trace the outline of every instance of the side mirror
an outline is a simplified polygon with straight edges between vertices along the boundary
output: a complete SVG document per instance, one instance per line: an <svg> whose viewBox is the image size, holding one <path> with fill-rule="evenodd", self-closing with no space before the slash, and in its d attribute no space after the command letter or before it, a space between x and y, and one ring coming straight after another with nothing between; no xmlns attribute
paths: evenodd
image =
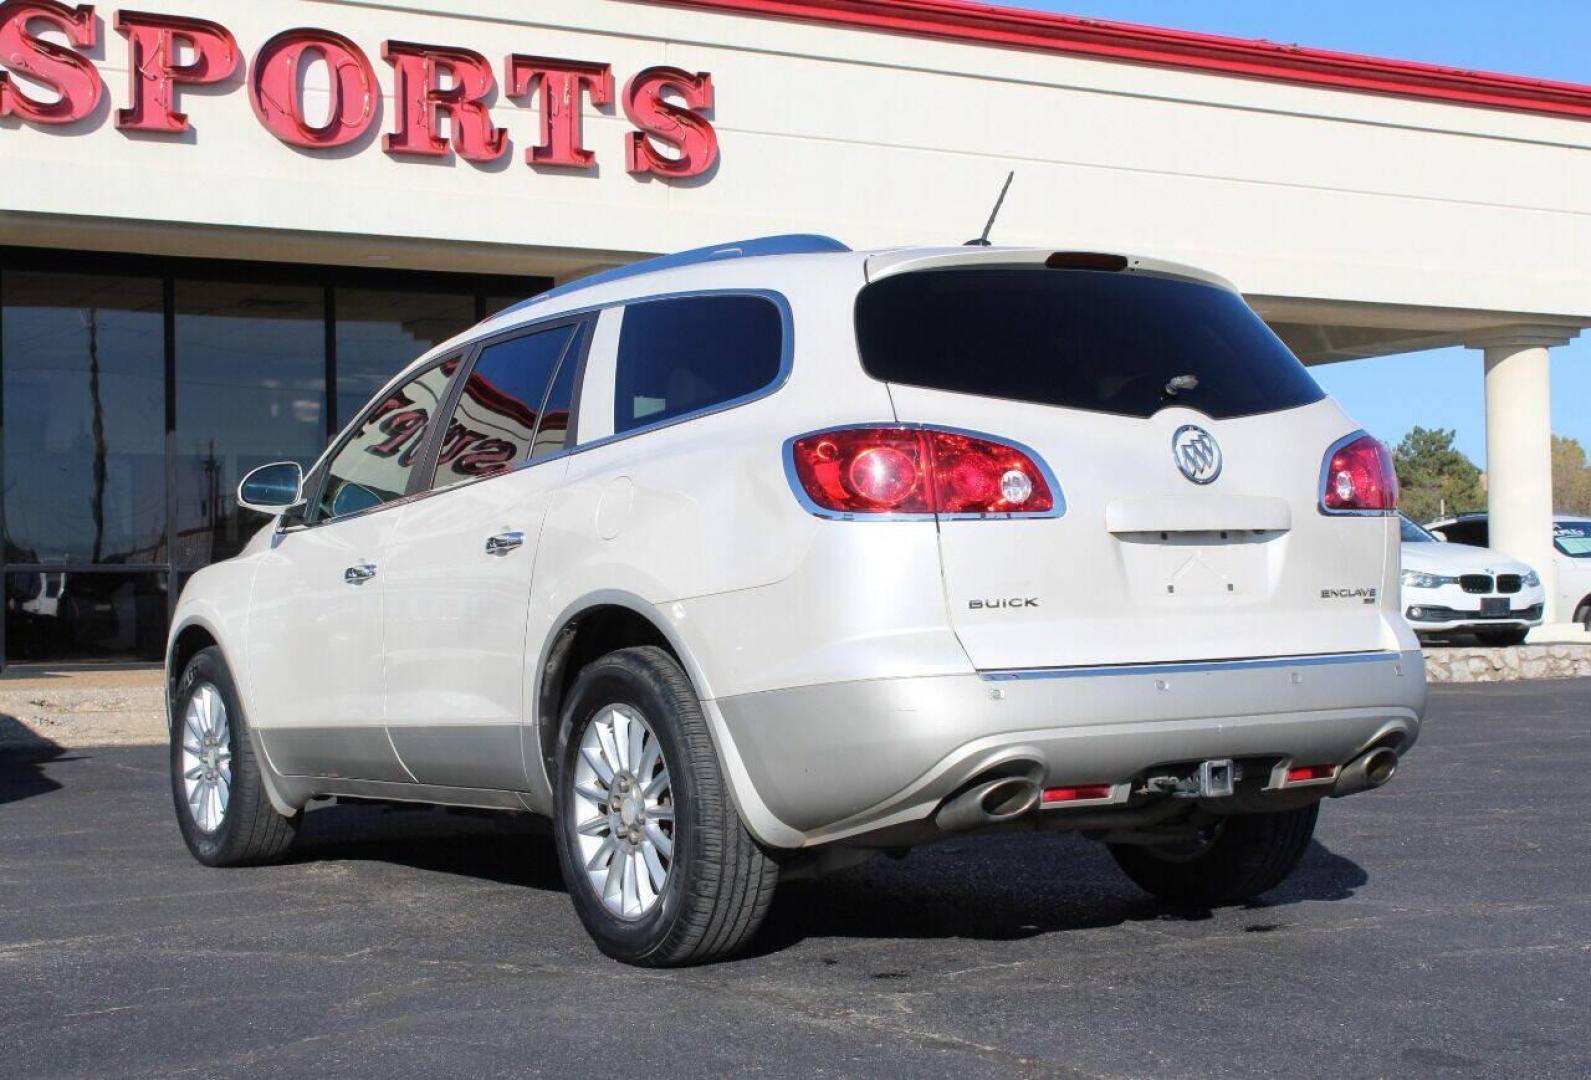
<svg viewBox="0 0 1591 1080"><path fill-rule="evenodd" d="M249 472L240 483L237 495L239 505L248 509L274 516L303 502L303 469L295 462L281 462L261 466Z"/></svg>

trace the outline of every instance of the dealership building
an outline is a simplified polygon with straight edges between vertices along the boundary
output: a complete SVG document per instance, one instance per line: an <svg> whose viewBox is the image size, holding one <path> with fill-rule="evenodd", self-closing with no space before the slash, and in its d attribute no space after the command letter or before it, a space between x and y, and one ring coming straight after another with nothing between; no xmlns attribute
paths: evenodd
<svg viewBox="0 0 1591 1080"><path fill-rule="evenodd" d="M392 371L486 314L556 284L651 254L770 233L826 233L857 248L961 242L981 231L1008 172L1016 175L993 234L994 242L1148 254L1198 265L1227 276L1308 364L1458 345L1483 351L1492 544L1551 573L1550 354L1591 324L1591 87L942 0L257 0L147 0L151 10L12 0L0 4L0 477L6 607L0 654L6 662L158 658L170 610L187 574L236 552L263 519L235 505L241 474L276 459L309 462Z"/></svg>

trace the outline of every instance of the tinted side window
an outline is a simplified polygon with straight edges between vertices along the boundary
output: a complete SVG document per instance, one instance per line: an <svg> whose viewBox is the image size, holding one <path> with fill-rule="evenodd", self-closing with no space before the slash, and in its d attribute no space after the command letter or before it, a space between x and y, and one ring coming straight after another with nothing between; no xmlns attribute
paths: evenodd
<svg viewBox="0 0 1591 1080"><path fill-rule="evenodd" d="M554 447L538 446L537 433L549 387L563 362L577 351L572 347L581 328L569 325L510 339L483 349L463 388L442 440L434 486L441 488L507 471L520 463L562 447L561 427ZM560 426L567 427L567 404Z"/></svg>
<svg viewBox="0 0 1591 1080"><path fill-rule="evenodd" d="M783 356L783 329L780 309L768 298L743 295L719 295L635 303L625 310L616 363L615 433L620 433L714 407L762 390L779 379Z"/></svg>
<svg viewBox="0 0 1591 1080"><path fill-rule="evenodd" d="M1449 542L1471 546L1487 547L1488 533L1487 521L1471 519L1444 526L1441 530Z"/></svg>
<svg viewBox="0 0 1591 1080"><path fill-rule="evenodd" d="M424 446L431 421L437 415L449 381L460 361L456 357L425 371L386 396L366 417L331 460L317 510L318 520L340 517L372 508L402 497L406 492L412 470Z"/></svg>
<svg viewBox="0 0 1591 1080"><path fill-rule="evenodd" d="M1175 402L1221 419L1291 408L1320 400L1325 395L1299 361L1239 297L1213 285L1130 273L1035 269L952 269L899 274L868 285L859 295L855 316L863 368L876 379L939 390L1144 418Z"/></svg>

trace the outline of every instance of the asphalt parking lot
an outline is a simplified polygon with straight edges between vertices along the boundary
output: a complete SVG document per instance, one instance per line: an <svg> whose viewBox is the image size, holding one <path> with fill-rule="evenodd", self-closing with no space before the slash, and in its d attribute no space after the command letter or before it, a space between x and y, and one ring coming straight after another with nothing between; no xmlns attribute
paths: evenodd
<svg viewBox="0 0 1591 1080"><path fill-rule="evenodd" d="M189 860L172 819L161 748L0 755L0 1075L641 1075L1274 1076L1591 1076L1591 680L1436 688L1423 740L1388 789L1329 804L1302 871L1260 905L1213 912L1175 912L1137 893L1100 848L1066 836L959 840L822 881L785 887L755 956L706 969L643 973L608 962L588 943L561 888L550 838L530 826L432 812L344 806L312 811L290 866L212 871Z"/></svg>

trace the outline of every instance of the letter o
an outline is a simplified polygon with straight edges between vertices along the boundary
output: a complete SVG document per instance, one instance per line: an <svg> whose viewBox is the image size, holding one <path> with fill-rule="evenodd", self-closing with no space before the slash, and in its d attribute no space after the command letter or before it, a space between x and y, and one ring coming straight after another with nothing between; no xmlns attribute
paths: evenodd
<svg viewBox="0 0 1591 1080"><path fill-rule="evenodd" d="M367 56L352 41L334 32L300 27L280 33L265 43L255 58L249 84L250 101L261 123L283 142L300 147L323 149L345 145L362 137L376 121L380 95L375 73ZM325 60L331 72L331 105L326 122L318 127L305 119L299 84L299 72L315 53Z"/></svg>

